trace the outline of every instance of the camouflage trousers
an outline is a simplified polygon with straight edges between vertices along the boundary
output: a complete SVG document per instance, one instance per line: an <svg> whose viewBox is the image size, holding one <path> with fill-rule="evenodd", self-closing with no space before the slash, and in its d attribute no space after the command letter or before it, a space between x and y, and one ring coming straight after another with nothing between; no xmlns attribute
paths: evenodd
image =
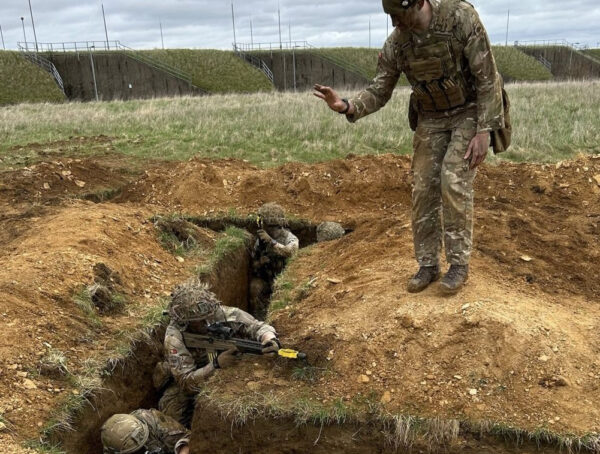
<svg viewBox="0 0 600 454"><path fill-rule="evenodd" d="M164 392L158 403L158 408L160 412L172 418L181 424L186 427L190 427L193 415L196 394L186 392L180 388L177 384L171 384Z"/></svg>
<svg viewBox="0 0 600 454"><path fill-rule="evenodd" d="M431 266L438 263L443 241L445 245L446 258L449 264L464 265L469 263L472 246L473 224L473 186L476 170L469 170L469 160L463 159L471 140L476 134L477 127L476 112L470 111L442 119L420 119L413 141L414 155L412 165L414 180L412 199L412 224L415 254L420 266Z"/></svg>

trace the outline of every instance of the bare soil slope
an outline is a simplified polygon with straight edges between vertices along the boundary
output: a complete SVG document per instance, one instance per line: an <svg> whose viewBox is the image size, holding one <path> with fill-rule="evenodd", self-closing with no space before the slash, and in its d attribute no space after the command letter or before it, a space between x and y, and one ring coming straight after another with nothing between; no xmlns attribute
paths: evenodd
<svg viewBox="0 0 600 454"><path fill-rule="evenodd" d="M407 295L403 285L415 269L410 228L410 160L402 156L354 157L316 165L292 164L264 171L237 160L195 160L149 167L141 177L115 172L115 164L107 160L57 161L0 175L0 315L3 327L0 337L0 413L18 439L33 437L49 415L72 389L70 383L38 375L37 366L49 347L65 352L72 372L84 369L88 358L103 358L126 328L131 327L177 283L193 273L195 262L181 262L161 247L150 217L157 213L181 212L198 215L235 210L242 214L253 212L263 201L278 201L293 215L317 221L338 219L355 230L341 240L314 246L290 265L289 276L298 287L315 277L315 287L272 316L284 342L307 350L314 364L330 371L313 385L291 380L288 368L256 373L252 361L235 371L225 371L215 382L232 392L239 390L239 377L261 376L257 390L305 391L325 402L371 392L383 397L389 411L499 421L531 429L546 427L560 432L582 434L600 430L600 304L599 262L600 254L600 158L584 158L555 166L506 164L483 167L477 180L476 243L469 286L460 295L445 299L433 287L418 295ZM122 314L101 317L98 325L74 303L73 296L93 279L93 266L103 262L120 275L129 304ZM126 186L113 202L97 203L72 198L83 193ZM16 449L10 432L0 432L1 451ZM215 235L207 230L206 241L210 243Z"/></svg>

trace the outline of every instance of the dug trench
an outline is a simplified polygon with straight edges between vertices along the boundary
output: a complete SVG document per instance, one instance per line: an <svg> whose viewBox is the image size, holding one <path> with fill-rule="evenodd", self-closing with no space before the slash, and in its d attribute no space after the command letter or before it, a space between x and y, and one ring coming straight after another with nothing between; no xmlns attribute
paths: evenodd
<svg viewBox="0 0 600 454"><path fill-rule="evenodd" d="M103 423L114 413L127 413L140 408L157 408L161 390L156 390L153 385L153 374L156 364L164 358L162 345L167 321L165 316L160 323L153 326L146 327L130 336L132 340L128 354L119 360L109 360L100 372L103 381L86 397L86 403L69 413L63 413L45 433L47 445L58 446L67 453L102 454L100 430ZM222 251L217 252L216 261L201 269L198 277L206 283L223 304L253 313L254 309L249 302L250 281L252 277L251 260L257 225L254 217L189 217L185 219L178 217L165 218L158 216L153 218L153 222L162 233L178 244L193 247L197 241L194 235L196 225L221 233L235 225L239 230L237 241ZM301 249L316 242L316 225L304 220L292 220L288 228L299 238ZM225 420L216 425L224 435L227 431ZM237 449L237 443L233 441L222 452L227 452Z"/></svg>

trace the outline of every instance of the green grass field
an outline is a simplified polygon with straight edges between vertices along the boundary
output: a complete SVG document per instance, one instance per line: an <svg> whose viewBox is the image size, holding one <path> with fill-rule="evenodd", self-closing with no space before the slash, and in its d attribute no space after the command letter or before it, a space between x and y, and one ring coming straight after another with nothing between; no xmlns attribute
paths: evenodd
<svg viewBox="0 0 600 454"><path fill-rule="evenodd" d="M536 59L525 54L514 47L494 46L493 50L499 70L506 78L515 81L543 81L552 79L552 74L540 63ZM323 48L316 51L324 55L333 57L334 59L351 62L359 68L361 74L371 80L375 75L379 49L359 48ZM406 84L405 79L399 83Z"/></svg>
<svg viewBox="0 0 600 454"><path fill-rule="evenodd" d="M348 154L411 153L412 134L406 120L409 89L398 88L389 104L381 111L352 125L342 116L333 113L309 92L294 94L270 93L120 102L76 103L50 105L28 104L0 107L0 164L3 168L23 166L44 159L51 159L52 153L66 153L58 147L46 146L42 156L38 155L39 147L27 147L31 142L43 144L76 136L111 136L117 152L146 159L185 160L195 155L214 158L235 157L263 166L272 166L291 161L314 162L344 157ZM579 153L600 153L600 82L574 82L568 83L512 84L507 87L511 97L514 132L513 148L502 159L549 162L570 158ZM85 155L85 147L78 152Z"/></svg>
<svg viewBox="0 0 600 454"><path fill-rule="evenodd" d="M64 100L64 96L52 78L48 73L24 59L18 52L4 51L0 51L0 105L12 104L24 102L59 102Z"/></svg>
<svg viewBox="0 0 600 454"><path fill-rule="evenodd" d="M583 53L591 57L600 62L600 48L598 49L588 49L583 51Z"/></svg>
<svg viewBox="0 0 600 454"><path fill-rule="evenodd" d="M273 90L273 86L265 75L257 69L238 58L230 51L207 50L175 49L165 50L142 51L140 52L186 72L192 76L192 82L197 86L213 93L222 93L227 92L244 93Z"/></svg>

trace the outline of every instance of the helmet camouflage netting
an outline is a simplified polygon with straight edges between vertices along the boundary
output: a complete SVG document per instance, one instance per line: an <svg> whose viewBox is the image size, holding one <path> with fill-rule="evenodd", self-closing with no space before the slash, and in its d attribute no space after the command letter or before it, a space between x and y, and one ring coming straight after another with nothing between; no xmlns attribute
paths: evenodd
<svg viewBox="0 0 600 454"><path fill-rule="evenodd" d="M279 204L272 202L263 204L258 211L258 215L264 224L269 225L274 225L283 226L287 225L283 208Z"/></svg>
<svg viewBox="0 0 600 454"><path fill-rule="evenodd" d="M323 222L317 226L316 233L318 242L327 241L338 239L345 235L345 230L341 224L334 222Z"/></svg>
<svg viewBox="0 0 600 454"><path fill-rule="evenodd" d="M179 324L184 325L192 321L199 321L204 320L214 314L221 305L215 294L208 290L208 285L196 279L192 279L175 287L171 295L171 302L169 308L169 314L172 320Z"/></svg>
<svg viewBox="0 0 600 454"><path fill-rule="evenodd" d="M103 425L101 431L101 438L104 449L104 454L128 454L138 451L147 442L149 435L149 429L145 423L132 415L126 414L115 414L108 419Z"/></svg>

